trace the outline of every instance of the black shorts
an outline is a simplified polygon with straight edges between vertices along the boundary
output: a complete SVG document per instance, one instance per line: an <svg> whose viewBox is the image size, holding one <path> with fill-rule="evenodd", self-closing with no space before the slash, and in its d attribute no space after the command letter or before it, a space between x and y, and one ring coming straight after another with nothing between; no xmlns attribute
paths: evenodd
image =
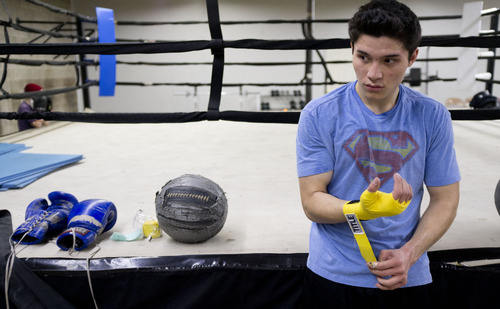
<svg viewBox="0 0 500 309"><path fill-rule="evenodd" d="M306 268L303 296L303 308L340 308L359 309L357 308L370 309L382 308L386 309L395 308L399 309L416 308L422 309L433 307L431 302L429 290L430 285L396 289L391 291L386 291L375 288L365 288L346 285L333 282L318 275Z"/></svg>

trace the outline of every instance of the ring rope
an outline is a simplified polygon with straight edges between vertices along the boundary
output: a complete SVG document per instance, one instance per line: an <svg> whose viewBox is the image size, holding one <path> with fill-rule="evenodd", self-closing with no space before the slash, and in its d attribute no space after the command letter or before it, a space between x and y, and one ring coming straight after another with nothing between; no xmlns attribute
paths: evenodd
<svg viewBox="0 0 500 309"><path fill-rule="evenodd" d="M52 65L53 66L75 65L82 66L99 66L99 60L70 61L44 60L19 59L13 59L7 60L6 58L0 57L0 62L5 62L13 64L32 66ZM123 61L117 60L117 64L126 65L132 65L171 66L205 65L212 65L212 62L159 62L137 61ZM225 66L284 66L305 65L306 61L298 61L294 62L225 62ZM420 58L415 61L419 62L433 62L458 61L458 57L448 57L446 58ZM325 61L326 64L348 64L352 63L352 60L336 60L332 61ZM490 59L495 60L500 60L500 56L478 56L478 60L486 60ZM309 64L316 65L323 65L323 62L317 61L313 61Z"/></svg>
<svg viewBox="0 0 500 309"><path fill-rule="evenodd" d="M271 19L269 20L253 20L231 21L221 21L220 24L223 25L237 25L260 24L285 24L324 23L348 23L350 19L317 19L313 20L301 19L296 20L282 19ZM207 21L182 21L170 22L164 21L148 22L126 21L117 21L117 25L122 26L150 26L173 25L184 25L207 24ZM444 16L436 16L418 17L419 21L424 21L450 19L461 19L463 15L448 15Z"/></svg>
<svg viewBox="0 0 500 309"><path fill-rule="evenodd" d="M315 24L328 23L348 23L350 19L316 19L312 20L302 19L293 20L287 19L271 19L267 20L250 20L228 21L221 21L220 25L237 25L260 24L296 24L311 23ZM208 24L208 21L116 21L116 25L121 26L153 26L176 25L191 25ZM463 15L446 15L444 16L431 16L417 17L421 21L440 20L461 19ZM19 19L18 23L37 24L44 23L42 24L57 23L52 21L28 20L23 20ZM97 22L86 16L81 19L87 22L93 23ZM496 12L492 12L487 15L492 15ZM78 16L78 14L72 14L72 16Z"/></svg>
<svg viewBox="0 0 500 309"><path fill-rule="evenodd" d="M35 0L25 0L25 1L35 5L37 5L56 13L67 15L73 17L75 17L83 21L93 23L97 23L97 18L93 17L86 16L79 14L77 14L68 10L63 9L46 3L41 1Z"/></svg>
<svg viewBox="0 0 500 309"><path fill-rule="evenodd" d="M0 57L0 62L12 64L31 66L42 66L42 65L61 66L73 65L80 66L98 66L100 62L96 61L87 60L83 61L70 61L48 60L42 60L20 59L9 59Z"/></svg>
<svg viewBox="0 0 500 309"><path fill-rule="evenodd" d="M59 88L46 90L33 92L22 93L12 94L7 93L0 96L0 100L7 99L18 99L31 98L44 95L52 95L66 93L75 91L75 90L88 88L92 86L98 86L98 81L89 81L81 85L71 86L73 87Z"/></svg>
<svg viewBox="0 0 500 309"><path fill-rule="evenodd" d="M13 64L32 66L52 65L55 66L74 65L83 66L98 66L100 61L96 60L72 61L42 60L18 59L12 59L8 60L5 58L0 57L0 62L5 62ZM159 62L137 61L123 61L117 60L117 64L130 65L138 65L167 66L206 65L212 65L212 62ZM303 65L307 63L303 61L298 61L294 62L225 62L225 65L230 66L284 66ZM454 61L458 61L458 57L450 57L446 58L420 58L415 61L419 62L433 62ZM352 60L337 60L333 61L325 61L326 64L348 64L352 63ZM478 60L486 60L490 59L495 60L500 60L500 56L478 56ZM309 64L316 65L322 65L324 62L313 61Z"/></svg>
<svg viewBox="0 0 500 309"><path fill-rule="evenodd" d="M2 75L0 81L0 90L3 94L7 94L7 91L4 90L3 87L7 77L7 71L8 67L7 63L8 62L10 58L10 54L8 54L6 60L8 61L4 63ZM10 43L10 39L8 34L7 27L4 27L4 35L6 43L8 44Z"/></svg>
<svg viewBox="0 0 500 309"><path fill-rule="evenodd" d="M83 66L98 66L100 61L96 60L72 61L42 60L20 59L12 59L8 60L5 58L0 57L0 62L5 62L13 64L32 66L52 65L55 66L74 65ZM167 66L177 66L200 65L212 65L212 62L159 62L137 61L123 61L117 60L117 64L128 65L136 65ZM298 61L294 62L225 62L226 66L284 66L305 65L306 61ZM416 62L433 62L458 61L458 57L449 57L445 58L418 58ZM348 64L352 63L352 60L335 60L331 61L325 61L326 64ZM478 56L478 60L486 60L490 59L495 60L500 60L500 56ZM313 61L309 64L316 65L323 65L323 62L317 61Z"/></svg>
<svg viewBox="0 0 500 309"><path fill-rule="evenodd" d="M0 20L0 25L5 27L6 26L10 27L16 30L34 33L36 33L56 38L61 38L76 39L85 40L88 38L78 36L76 35L67 35L54 31L48 31L22 26L16 23L3 21Z"/></svg>
<svg viewBox="0 0 500 309"><path fill-rule="evenodd" d="M213 49L216 44L222 43L221 48L248 49L275 50L332 49L345 48L349 48L350 44L349 39L302 40L269 40L247 39L231 41L223 41L218 39L214 40L181 41L171 42L143 43L85 43L31 44L0 44L0 54L62 54L67 55L92 54L111 55L137 53L149 54L164 53L175 53L197 51L208 49ZM496 36L482 37L477 36L471 37L442 36L438 37L424 37L420 46L451 47L500 48L500 37Z"/></svg>
<svg viewBox="0 0 500 309"><path fill-rule="evenodd" d="M8 94L0 95L0 100L9 99L18 99L31 98L42 95L52 95L64 93L99 85L99 81L89 81L82 85L70 87L46 90L37 92L29 93ZM149 83L143 82L117 82L117 85L122 86L140 86L144 87L157 86L177 86L200 87L210 87L212 83L180 83L158 82ZM282 87L303 86L305 82L300 82L296 83L223 83L222 87L242 87L246 86L269 87L277 86ZM422 83L426 83L439 81L446 82L452 82L458 80L455 78L441 78L436 76L428 79L422 79L414 80ZM340 84L340 85L350 83L347 81L334 81L332 82L315 82L309 84L317 86ZM477 81L494 83L495 84L500 84L499 80L476 79ZM402 83L407 83L411 81L406 78Z"/></svg>

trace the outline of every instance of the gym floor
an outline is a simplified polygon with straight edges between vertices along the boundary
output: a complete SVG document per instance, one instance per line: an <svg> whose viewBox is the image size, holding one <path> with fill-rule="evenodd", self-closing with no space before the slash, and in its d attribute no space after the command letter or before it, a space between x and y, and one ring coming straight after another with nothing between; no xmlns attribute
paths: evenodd
<svg viewBox="0 0 500 309"><path fill-rule="evenodd" d="M80 200L100 198L112 201L118 208L118 221L113 229L99 236L95 244L101 248L93 258L213 254L266 253L302 253L308 251L309 222L301 208L295 165L295 142L296 124L260 124L218 121L177 124L115 124L53 123L47 127L0 137L0 143L17 143L32 147L24 152L63 154L82 154L85 158L78 163L61 169L43 177L24 188L0 192L0 208L11 211L14 229L23 222L26 206L35 198L46 198L49 192L59 190L71 193ZM448 232L431 250L489 247L500 247L500 217L494 204L494 192L500 177L498 158L500 151L500 121L454 121L455 147L462 173L461 196L457 218ZM197 174L211 179L222 187L228 199L229 211L225 226L216 236L201 244L185 244L176 242L167 235L148 241L144 239L128 242L114 241L109 238L114 231L126 234L134 231L134 217L139 209L155 216L155 195L166 182L184 174ZM85 258L97 248L93 246L71 255L57 247L54 239L45 244L17 247L18 257L32 257ZM428 199L426 195L422 204L423 212Z"/></svg>

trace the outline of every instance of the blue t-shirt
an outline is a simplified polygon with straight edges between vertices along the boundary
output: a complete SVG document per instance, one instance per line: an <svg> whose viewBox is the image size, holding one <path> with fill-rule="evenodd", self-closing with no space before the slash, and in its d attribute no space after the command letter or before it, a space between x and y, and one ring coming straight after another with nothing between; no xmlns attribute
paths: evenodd
<svg viewBox="0 0 500 309"><path fill-rule="evenodd" d="M362 222L377 258L383 249L399 249L411 238L420 220L420 206L425 186L442 186L455 183L461 179L453 146L454 140L450 113L441 103L400 84L397 104L390 111L377 115L365 106L357 93L354 81L310 102L301 113L296 140L298 177L303 177L333 171L333 177L327 189L330 194L343 200L356 200L376 176L382 181L380 191L392 193L394 183L393 174L398 172L413 188L413 198L406 210L397 216L379 218ZM347 223L333 224L320 224L312 222L307 265L312 271L329 280L348 285L375 288L376 277L370 273ZM432 282L427 254L424 254L409 270L407 287L421 285Z"/></svg>

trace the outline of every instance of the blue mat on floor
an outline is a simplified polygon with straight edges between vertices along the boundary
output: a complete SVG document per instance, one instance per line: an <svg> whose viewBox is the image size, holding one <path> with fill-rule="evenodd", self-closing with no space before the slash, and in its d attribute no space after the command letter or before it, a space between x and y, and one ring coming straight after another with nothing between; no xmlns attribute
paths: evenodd
<svg viewBox="0 0 500 309"><path fill-rule="evenodd" d="M10 189L22 188L42 177L60 168L79 161L83 159L83 155L51 154L21 153L20 151L30 148L22 144L10 144L0 143L0 191L4 191Z"/></svg>
<svg viewBox="0 0 500 309"><path fill-rule="evenodd" d="M0 155L5 154L11 152L19 152L32 147L28 147L23 144L16 144L0 143Z"/></svg>

